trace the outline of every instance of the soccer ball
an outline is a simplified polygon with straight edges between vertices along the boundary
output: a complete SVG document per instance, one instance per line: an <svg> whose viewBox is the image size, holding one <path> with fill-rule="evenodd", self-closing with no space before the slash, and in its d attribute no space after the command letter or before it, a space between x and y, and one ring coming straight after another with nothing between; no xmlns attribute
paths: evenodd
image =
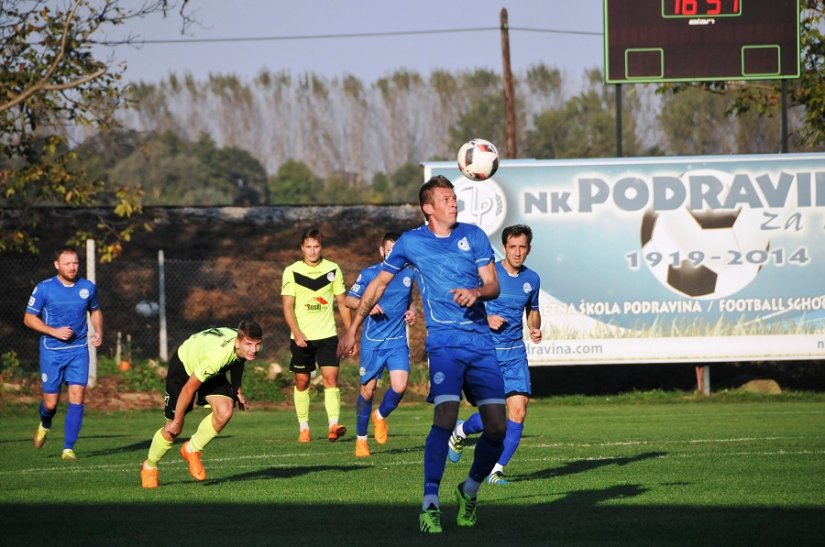
<svg viewBox="0 0 825 547"><path fill-rule="evenodd" d="M684 206L678 209L667 211L647 211L643 216L641 230L642 256L655 278L667 288L682 296L703 299L715 299L728 296L743 289L755 279L761 268L760 262L745 259L755 253L766 253L770 247L769 237L761 228L761 216L759 211L746 207L728 210L693 211ZM685 175L713 175L729 190L731 174L716 171L698 170Z"/></svg>
<svg viewBox="0 0 825 547"><path fill-rule="evenodd" d="M457 158L458 167L461 173L467 178L474 181L480 181L488 179L497 171L499 164L499 155L495 146L490 142L486 140L477 138L467 142L460 147Z"/></svg>

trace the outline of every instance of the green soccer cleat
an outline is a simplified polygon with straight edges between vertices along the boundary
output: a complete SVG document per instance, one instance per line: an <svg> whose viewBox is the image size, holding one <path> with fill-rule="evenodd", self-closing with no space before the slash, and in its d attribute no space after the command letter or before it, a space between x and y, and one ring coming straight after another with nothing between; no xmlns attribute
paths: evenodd
<svg viewBox="0 0 825 547"><path fill-rule="evenodd" d="M420 531L425 533L434 534L439 534L443 532L441 524L441 514L440 510L431 504L428 508L420 513L419 520Z"/></svg>
<svg viewBox="0 0 825 547"><path fill-rule="evenodd" d="M501 486L510 484L510 481L506 480L503 475L502 471L495 471L486 477L485 482L491 485L497 485Z"/></svg>
<svg viewBox="0 0 825 547"><path fill-rule="evenodd" d="M463 488L464 484L463 482L455 488L455 495L459 505L459 508L456 520L459 527L471 527L475 525L477 521L477 498L471 498L464 493Z"/></svg>
<svg viewBox="0 0 825 547"><path fill-rule="evenodd" d="M462 437L456 434L455 428L454 429L448 442L448 458L450 462L457 463L461 458L465 443L467 437ZM456 423L456 428L464 422L460 420Z"/></svg>

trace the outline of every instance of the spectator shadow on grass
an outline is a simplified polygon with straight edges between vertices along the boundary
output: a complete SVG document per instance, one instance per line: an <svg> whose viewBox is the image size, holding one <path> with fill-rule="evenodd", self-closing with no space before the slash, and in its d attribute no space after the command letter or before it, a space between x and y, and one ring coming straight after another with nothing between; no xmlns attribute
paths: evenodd
<svg viewBox="0 0 825 547"><path fill-rule="evenodd" d="M568 463L561 467L557 467L549 468L531 473L518 475L516 474L512 475L513 480L534 480L558 477L581 473L609 465L626 465L640 461L658 458L665 456L666 452L650 452L628 457L612 457L588 460L579 460Z"/></svg>

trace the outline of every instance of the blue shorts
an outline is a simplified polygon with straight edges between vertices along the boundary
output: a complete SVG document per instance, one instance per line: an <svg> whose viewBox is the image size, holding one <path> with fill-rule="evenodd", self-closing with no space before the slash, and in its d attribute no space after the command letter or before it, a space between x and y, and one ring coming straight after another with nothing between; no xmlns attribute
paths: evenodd
<svg viewBox="0 0 825 547"><path fill-rule="evenodd" d="M51 394L59 393L62 384L87 386L89 374L89 352L88 347L84 347L55 351L41 348L40 355L40 375L43 392Z"/></svg>
<svg viewBox="0 0 825 547"><path fill-rule="evenodd" d="M408 346L404 345L385 349L361 351L359 372L361 385L365 385L370 381L374 379L379 379L382 373L385 368L390 371L399 370L410 372L410 367L409 350Z"/></svg>
<svg viewBox="0 0 825 547"><path fill-rule="evenodd" d="M488 336L475 334L428 336L427 341L427 350L429 358L430 392L427 400L437 405L449 401L460 401L462 390L468 401L475 406L482 406L488 404L505 404L503 380L492 341Z"/></svg>
<svg viewBox="0 0 825 547"><path fill-rule="evenodd" d="M510 349L497 349L498 362L502 373L506 398L515 395L531 396L531 383L527 357L525 348L523 346Z"/></svg>

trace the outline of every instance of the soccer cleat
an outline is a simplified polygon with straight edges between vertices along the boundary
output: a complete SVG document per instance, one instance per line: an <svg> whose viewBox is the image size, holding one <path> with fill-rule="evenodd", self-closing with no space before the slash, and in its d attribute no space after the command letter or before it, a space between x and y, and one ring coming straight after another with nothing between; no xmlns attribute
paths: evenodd
<svg viewBox="0 0 825 547"><path fill-rule="evenodd" d="M428 508L420 513L419 520L420 531L425 533L434 534L439 534L443 532L441 524L441 514L440 510L431 504Z"/></svg>
<svg viewBox="0 0 825 547"><path fill-rule="evenodd" d="M328 437L329 442L335 442L347 432L346 427L342 425L338 424L334 424L329 426Z"/></svg>
<svg viewBox="0 0 825 547"><path fill-rule="evenodd" d="M141 487L149 489L154 488L158 488L158 468L147 468L144 463L141 467L140 475L141 477Z"/></svg>
<svg viewBox="0 0 825 547"><path fill-rule="evenodd" d="M385 418L377 419L377 410L372 413L371 417L374 427L374 437L376 442L381 445L386 444L388 439L388 426L387 422Z"/></svg>
<svg viewBox="0 0 825 547"><path fill-rule="evenodd" d="M506 480L503 475L502 471L495 471L486 477L485 482L491 485L506 485L510 484L510 481Z"/></svg>
<svg viewBox="0 0 825 547"><path fill-rule="evenodd" d="M299 433L299 438L298 436L297 442L302 443L307 443L311 442L311 438L310 431L309 429L301 429Z"/></svg>
<svg viewBox="0 0 825 547"><path fill-rule="evenodd" d="M34 448L39 449L45 444L46 438L49 432L49 429L43 427L42 424L38 424L38 426L34 434L33 440Z"/></svg>
<svg viewBox="0 0 825 547"><path fill-rule="evenodd" d="M455 488L455 495L459 505L458 513L456 520L459 527L471 527L475 525L477 521L477 498L471 498L464 493L463 488L464 484L463 482Z"/></svg>
<svg viewBox="0 0 825 547"><path fill-rule="evenodd" d="M448 459L453 463L457 463L461 458L466 438L457 435L455 429L454 429L448 442ZM464 422L460 420L456 423L456 428Z"/></svg>
<svg viewBox="0 0 825 547"><path fill-rule="evenodd" d="M201 451L188 452L189 440L182 445L180 453L182 458L187 461L190 474L196 481L202 481L206 479L206 473L203 465L201 461Z"/></svg>
<svg viewBox="0 0 825 547"><path fill-rule="evenodd" d="M355 457L359 458L363 458L370 457L371 455L367 439L357 439L355 447Z"/></svg>
<svg viewBox="0 0 825 547"><path fill-rule="evenodd" d="M78 459L76 455L72 449L67 448L62 451L61 458L62 460L71 461Z"/></svg>

